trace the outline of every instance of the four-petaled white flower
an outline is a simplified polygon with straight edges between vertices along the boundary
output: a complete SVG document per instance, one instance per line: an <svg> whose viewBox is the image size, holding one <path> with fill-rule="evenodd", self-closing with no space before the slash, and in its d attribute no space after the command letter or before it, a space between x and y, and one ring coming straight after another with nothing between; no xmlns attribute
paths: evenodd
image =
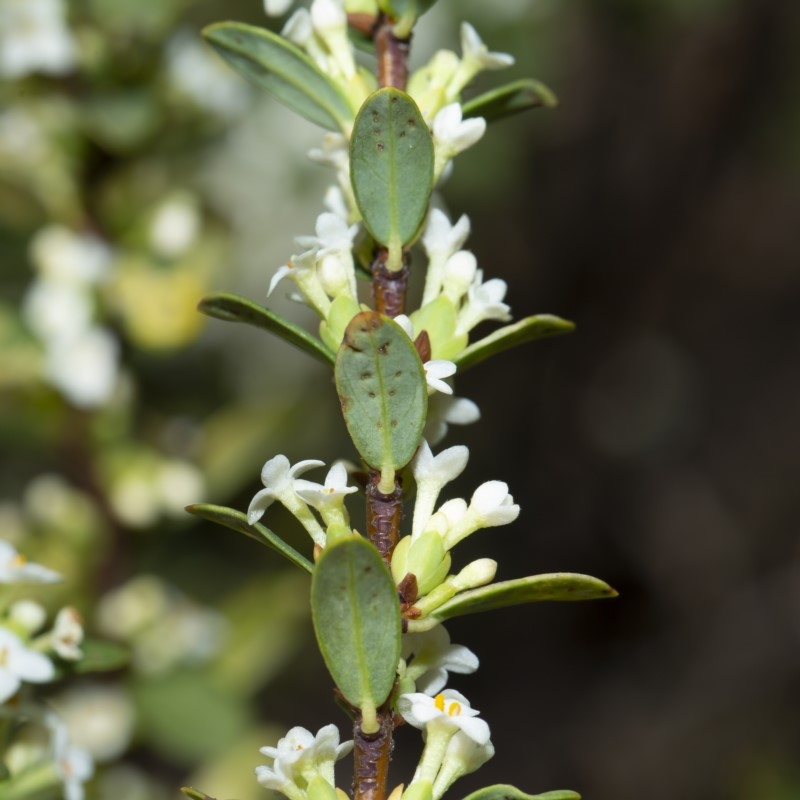
<svg viewBox="0 0 800 800"><path fill-rule="evenodd" d="M295 482L298 476L304 472L315 467L324 466L324 462L317 460L303 460L292 466L287 458L283 455L277 455L265 463L261 472L261 479L265 488L256 493L248 508L248 523L252 524L260 519L268 507L276 500L286 505L287 501L293 506L292 499L296 497L295 488Z"/></svg>
<svg viewBox="0 0 800 800"><path fill-rule="evenodd" d="M408 663L405 675L415 681L417 691L430 696L435 695L443 689L447 682L448 672L467 674L475 672L479 665L478 657L465 646L451 644L449 634L443 626L439 625L427 632L404 634L402 644L402 656Z"/></svg>
<svg viewBox="0 0 800 800"><path fill-rule="evenodd" d="M82 620L78 612L73 607L63 607L56 616L51 640L53 649L60 658L71 661L78 661L83 654L80 648L84 635Z"/></svg>
<svg viewBox="0 0 800 800"><path fill-rule="evenodd" d="M418 692L401 695L397 704L398 711L408 723L417 728L426 730L429 738L435 733L445 732L451 734L459 730L479 745L484 745L490 740L490 732L488 724L478 717L479 712L471 708L467 699L456 690L448 689L432 697Z"/></svg>
<svg viewBox="0 0 800 800"><path fill-rule="evenodd" d="M326 524L347 524L347 518L344 506L344 500L345 496L357 491L357 487L348 487L347 482L347 470L344 463L336 462L330 469L327 474L323 485L302 479L295 481L294 488L299 497L321 513Z"/></svg>
<svg viewBox="0 0 800 800"><path fill-rule="evenodd" d="M7 583L49 583L61 581L61 577L57 572L38 564L29 562L8 542L0 539L0 584Z"/></svg>
<svg viewBox="0 0 800 800"><path fill-rule="evenodd" d="M427 442L424 438L411 465L417 488L412 527L412 539L418 537L423 531L432 514L441 489L463 472L469 457L469 451L466 446L458 445L442 451L434 457Z"/></svg>
<svg viewBox="0 0 800 800"><path fill-rule="evenodd" d="M273 760L272 766L259 766L255 768L256 777L259 783L267 788L282 792L293 800L298 800L305 797L305 790L312 778L319 775L334 787L334 763L352 750L353 741L339 743L339 732L336 726L332 724L323 727L314 735L306 729L298 726L291 729L278 743L276 747L262 747L259 752Z"/></svg>
<svg viewBox="0 0 800 800"><path fill-rule="evenodd" d="M3 703L16 693L23 681L38 683L48 682L54 678L55 672L52 662L43 654L27 648L21 639L14 632L0 626L0 703Z"/></svg>
<svg viewBox="0 0 800 800"><path fill-rule="evenodd" d="M352 250L354 239L359 229L359 224L348 226L346 220L334 213L324 211L316 220L316 236L300 236L295 239L299 245L315 252L315 262L319 278L326 293L334 298L345 292L355 299L357 292Z"/></svg>

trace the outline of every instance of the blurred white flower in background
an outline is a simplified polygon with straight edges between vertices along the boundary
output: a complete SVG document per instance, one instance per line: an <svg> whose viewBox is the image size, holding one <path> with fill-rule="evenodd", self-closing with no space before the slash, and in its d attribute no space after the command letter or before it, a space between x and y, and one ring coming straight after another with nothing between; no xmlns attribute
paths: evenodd
<svg viewBox="0 0 800 800"><path fill-rule="evenodd" d="M109 400L117 384L119 349L116 339L105 329L93 323L94 288L108 276L113 258L113 251L95 235L77 233L61 226L51 225L40 230L31 240L30 253L37 274L23 301L23 314L27 324L45 346L44 378L74 405L83 408L91 408L103 405Z"/></svg>
<svg viewBox="0 0 800 800"><path fill-rule="evenodd" d="M66 24L66 7L63 0L1 0L0 5L0 76L10 79L21 78L29 74L38 72L54 75L60 75L68 72L74 67L76 59L76 44Z"/></svg>
<svg viewBox="0 0 800 800"><path fill-rule="evenodd" d="M177 93L187 98L199 108L223 118L232 118L241 114L247 106L249 94L247 85L234 74L212 50L200 41L195 31L184 30L177 33L168 44L166 54L166 73L169 83Z"/></svg>
<svg viewBox="0 0 800 800"><path fill-rule="evenodd" d="M118 686L93 684L70 688L54 699L53 704L69 730L70 738L75 745L89 752L96 762L106 762L116 758L126 751L133 736L135 721L135 709L128 695Z"/></svg>

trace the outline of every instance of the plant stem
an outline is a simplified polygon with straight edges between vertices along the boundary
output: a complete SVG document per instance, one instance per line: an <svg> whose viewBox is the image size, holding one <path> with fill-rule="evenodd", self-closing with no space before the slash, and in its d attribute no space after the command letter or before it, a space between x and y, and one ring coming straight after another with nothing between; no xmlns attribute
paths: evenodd
<svg viewBox="0 0 800 800"><path fill-rule="evenodd" d="M377 733L367 734L362 731L360 713L356 718L354 725L354 753L355 763L353 783L354 797L358 800L385 800L387 787L389 763L393 746L393 732L395 725L393 712L385 704L378 712L379 729Z"/></svg>
<svg viewBox="0 0 800 800"><path fill-rule="evenodd" d="M372 288L375 310L381 313L393 318L405 312L406 293L409 275L409 260L407 252L403 251L403 264L401 269L396 271L390 270L386 265L388 250L382 247L378 249L370 268L372 276Z"/></svg>
<svg viewBox="0 0 800 800"><path fill-rule="evenodd" d="M367 734L362 730L360 712L356 717L354 724L354 769L353 790L355 800L385 800L387 793L388 771L393 744L393 733L396 723L395 715L387 703L377 711L379 730L373 734ZM394 490L387 495L379 490L380 471L370 469L369 480L366 490L367 506L367 534L389 569L393 550L398 542L403 509L401 478L396 475ZM380 87L393 87L404 91L407 85L410 38L400 39L393 34L394 22L381 13L372 30L377 58L377 74ZM405 312L406 294L409 274L408 253L404 252L401 270L391 271L386 266L388 252L386 248L378 248L371 266L373 297L376 311L393 318Z"/></svg>
<svg viewBox="0 0 800 800"><path fill-rule="evenodd" d="M366 488L367 510L367 534L370 541L375 545L388 568L390 566L391 556L399 538L399 530L403 512L402 491L402 484L398 474L395 478L395 490L388 495L380 491L379 486L381 476L378 470L370 470L368 483Z"/></svg>
<svg viewBox="0 0 800 800"><path fill-rule="evenodd" d="M408 69L407 65L410 46L410 37L403 39L396 37L393 31L394 23L385 16L381 15L374 31L373 38L375 44L378 66L378 81L381 88L392 87L405 91L408 77Z"/></svg>

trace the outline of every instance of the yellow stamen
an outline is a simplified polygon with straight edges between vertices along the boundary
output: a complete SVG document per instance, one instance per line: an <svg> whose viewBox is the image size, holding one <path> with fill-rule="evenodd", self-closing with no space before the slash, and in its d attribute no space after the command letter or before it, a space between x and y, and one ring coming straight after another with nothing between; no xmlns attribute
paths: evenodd
<svg viewBox="0 0 800 800"><path fill-rule="evenodd" d="M447 712L448 716L456 716L460 715L462 709L460 703L453 701L449 706Z"/></svg>
<svg viewBox="0 0 800 800"><path fill-rule="evenodd" d="M445 699L442 693L440 693L435 696L434 701L435 707L440 711L444 712L445 708Z"/></svg>

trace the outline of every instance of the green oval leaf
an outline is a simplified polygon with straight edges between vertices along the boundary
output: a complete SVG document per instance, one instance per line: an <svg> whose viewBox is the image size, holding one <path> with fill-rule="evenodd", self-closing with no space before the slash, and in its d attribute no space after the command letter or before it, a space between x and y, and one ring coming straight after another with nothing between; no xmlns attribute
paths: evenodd
<svg viewBox="0 0 800 800"><path fill-rule="evenodd" d="M459 374L491 356L521 344L539 339L570 333L575 329L574 323L552 315L543 314L528 317L516 323L502 327L482 339L475 342L451 359L457 366Z"/></svg>
<svg viewBox="0 0 800 800"><path fill-rule="evenodd" d="M186 511L196 516L239 532L257 541L274 549L290 561L310 573L313 569L313 564L269 529L260 523L248 524L246 514L230 508L209 504L194 504L186 507Z"/></svg>
<svg viewBox="0 0 800 800"><path fill-rule="evenodd" d="M389 318L376 312L368 311L357 314L347 327L335 364L335 379L346 426L357 450L367 465L392 475L411 461L419 444L427 413L427 387L422 364L413 344L399 325Z"/></svg>
<svg viewBox="0 0 800 800"><path fill-rule="evenodd" d="M415 103L408 95L394 88L384 88L372 94L366 101L356 117L350 145L351 178L356 201L367 228L375 240L390 249L390 268L399 269L399 263L392 263L392 253L398 257L402 247L415 239L424 219L433 185L434 150L432 136Z"/></svg>
<svg viewBox="0 0 800 800"><path fill-rule="evenodd" d="M130 659L130 653L128 648L118 643L91 639L85 639L80 646L84 656L72 666L72 671L76 673L88 673L112 671L126 666Z"/></svg>
<svg viewBox="0 0 800 800"><path fill-rule="evenodd" d="M505 85L477 96L464 103L462 107L463 118L481 116L489 122L504 118L531 109L541 107L552 108L558 106L558 100L553 92L546 86L538 81L531 79L522 79Z"/></svg>
<svg viewBox="0 0 800 800"><path fill-rule="evenodd" d="M311 590L312 618L319 647L332 678L347 701L361 710L365 720L374 719L375 709L386 700L393 687L400 654L401 618L396 587L376 548L365 539L355 536L337 540L323 551L314 568Z"/></svg>
<svg viewBox="0 0 800 800"><path fill-rule="evenodd" d="M347 132L355 114L346 96L332 80L304 53L294 45L270 31L242 23L224 22L210 25L203 30L203 35L219 54L241 75L265 89L286 105L311 121L330 130Z"/></svg>
<svg viewBox="0 0 800 800"><path fill-rule="evenodd" d="M203 298L198 305L198 310L211 317L223 320L244 323L270 331L328 366L334 364L334 355L321 341L301 327L266 308L234 294L226 293L216 293Z"/></svg>
<svg viewBox="0 0 800 800"><path fill-rule="evenodd" d="M534 795L525 793L511 785L498 784L478 790L467 796L464 800L581 800L581 795L573 791L567 790L556 790Z"/></svg>
<svg viewBox="0 0 800 800"><path fill-rule="evenodd" d="M457 616L481 612L507 606L544 601L576 601L609 598L617 596L617 592L602 580L586 575L574 573L551 573L531 576L492 584L460 593L430 613L432 617L441 621Z"/></svg>

